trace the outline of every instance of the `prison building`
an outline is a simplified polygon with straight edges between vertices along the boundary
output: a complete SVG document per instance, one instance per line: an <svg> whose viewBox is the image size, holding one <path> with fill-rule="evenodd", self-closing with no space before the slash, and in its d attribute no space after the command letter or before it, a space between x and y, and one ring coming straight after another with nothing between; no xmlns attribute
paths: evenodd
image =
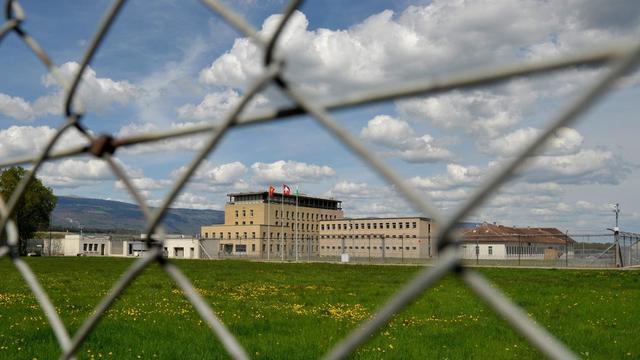
<svg viewBox="0 0 640 360"><path fill-rule="evenodd" d="M333 219L320 221L320 245L319 256L340 256L347 253L350 257L360 257L383 258L387 257L404 258L424 258L434 256L435 249L432 245L435 228L431 219L422 217L392 217L384 218L371 217L367 218L355 218Z"/></svg>
<svg viewBox="0 0 640 360"><path fill-rule="evenodd" d="M526 259L549 260L573 256L573 248L575 241L566 234L555 228L529 227L511 227L487 223L483 223L477 227L461 229L463 242L460 248L463 258L467 259L498 260Z"/></svg>
<svg viewBox="0 0 640 360"><path fill-rule="evenodd" d="M51 239L51 245L49 245L48 240L45 242L44 247L48 253L52 255L73 256L109 256L111 251L111 237L107 235L95 235L73 234L65 234L64 238L57 238Z"/></svg>
<svg viewBox="0 0 640 360"><path fill-rule="evenodd" d="M234 256L245 256L267 258L271 256L279 258L295 258L296 248L299 256L317 256L319 251L320 221L333 220L343 218L343 212L341 208L341 201L303 195L298 196L292 195L284 196L280 193L276 193L270 198L267 191L227 194L229 199L225 206L224 224L202 226L200 236L205 239L215 239L220 240L219 248L221 255Z"/></svg>

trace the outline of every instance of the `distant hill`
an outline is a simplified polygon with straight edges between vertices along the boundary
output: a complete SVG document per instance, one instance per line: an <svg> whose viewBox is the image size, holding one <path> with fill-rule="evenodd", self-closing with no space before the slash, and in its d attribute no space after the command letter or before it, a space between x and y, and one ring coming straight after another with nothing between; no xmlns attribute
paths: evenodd
<svg viewBox="0 0 640 360"><path fill-rule="evenodd" d="M141 210L137 205L123 202L107 200L75 197L58 196L58 201L52 215L52 228L59 230L78 230L81 224L85 231L111 232L118 233L139 233L143 231L145 223ZM217 210L169 209L163 221L166 233L199 234L201 225L218 224L224 222L224 212Z"/></svg>

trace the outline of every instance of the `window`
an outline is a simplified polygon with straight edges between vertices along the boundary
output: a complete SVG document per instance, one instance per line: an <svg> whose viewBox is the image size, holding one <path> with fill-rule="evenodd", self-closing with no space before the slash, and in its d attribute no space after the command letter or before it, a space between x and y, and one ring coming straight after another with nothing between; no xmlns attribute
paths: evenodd
<svg viewBox="0 0 640 360"><path fill-rule="evenodd" d="M236 239L240 238L239 237L239 233L237 231L235 234Z"/></svg>
<svg viewBox="0 0 640 360"><path fill-rule="evenodd" d="M377 229L377 224L375 223L373 223L373 229Z"/></svg>
<svg viewBox="0 0 640 360"><path fill-rule="evenodd" d="M338 230L341 230L341 224L338 224Z"/></svg>
<svg viewBox="0 0 640 360"><path fill-rule="evenodd" d="M409 226L409 222L406 222L405 224L405 228L407 228L408 230Z"/></svg>
<svg viewBox="0 0 640 360"><path fill-rule="evenodd" d="M416 228L417 226L417 222L413 222L412 225L413 228Z"/></svg>
<svg viewBox="0 0 640 360"><path fill-rule="evenodd" d="M228 232L228 239L231 239L231 232Z"/></svg>
<svg viewBox="0 0 640 360"><path fill-rule="evenodd" d="M254 215L254 213L252 209L250 211L250 216L253 217Z"/></svg>
<svg viewBox="0 0 640 360"><path fill-rule="evenodd" d="M255 239L256 237L256 233L254 232L252 232L252 238Z"/></svg>
<svg viewBox="0 0 640 360"><path fill-rule="evenodd" d="M236 244L235 247L235 251L238 252L242 253L246 253L246 244Z"/></svg>
<svg viewBox="0 0 640 360"><path fill-rule="evenodd" d="M238 217L239 215L239 211L237 210L235 210L235 217Z"/></svg>
<svg viewBox="0 0 640 360"><path fill-rule="evenodd" d="M397 224L399 225L399 229L402 229L403 228L403 224L404 223L400 222Z"/></svg>
<svg viewBox="0 0 640 360"><path fill-rule="evenodd" d="M321 225L321 230L324 230L324 224Z"/></svg>
<svg viewBox="0 0 640 360"><path fill-rule="evenodd" d="M238 225L238 221L235 221L235 225Z"/></svg>
<svg viewBox="0 0 640 360"><path fill-rule="evenodd" d="M278 210L276 210L275 213L275 217L278 218Z"/></svg>
<svg viewBox="0 0 640 360"><path fill-rule="evenodd" d="M390 224L388 223L386 223L386 229L389 229L390 228Z"/></svg>
<svg viewBox="0 0 640 360"><path fill-rule="evenodd" d="M246 210L243 209L242 212L242 216L245 217L246 217Z"/></svg>
<svg viewBox="0 0 640 360"><path fill-rule="evenodd" d="M205 232L205 238L208 238L208 232Z"/></svg>
<svg viewBox="0 0 640 360"><path fill-rule="evenodd" d="M85 243L84 245L83 243L83 251L87 251L87 245L89 245Z"/></svg>
<svg viewBox="0 0 640 360"><path fill-rule="evenodd" d="M415 245L413 248L412 246L412 250L416 250L416 249Z"/></svg>
<svg viewBox="0 0 640 360"><path fill-rule="evenodd" d="M246 225L246 222L244 221L242 221L242 225Z"/></svg>
<svg viewBox="0 0 640 360"><path fill-rule="evenodd" d="M332 228L334 231L336 227L335 224L332 224Z"/></svg>
<svg viewBox="0 0 640 360"><path fill-rule="evenodd" d="M492 246L488 246L488 255L493 255L493 248Z"/></svg>
<svg viewBox="0 0 640 360"><path fill-rule="evenodd" d="M367 223L367 229L371 229L371 224L369 223Z"/></svg>
<svg viewBox="0 0 640 360"><path fill-rule="evenodd" d="M250 225L253 225L253 221L250 221Z"/></svg>
<svg viewBox="0 0 640 360"><path fill-rule="evenodd" d="M255 252L255 246L256 248L255 244L252 244L251 248L253 249L250 251Z"/></svg>
<svg viewBox="0 0 640 360"><path fill-rule="evenodd" d="M356 222L355 227L356 231L358 229L358 225Z"/></svg>
<svg viewBox="0 0 640 360"><path fill-rule="evenodd" d="M220 239L223 239L223 234L221 231L220 235Z"/></svg>
<svg viewBox="0 0 640 360"><path fill-rule="evenodd" d="M395 229L396 229L396 223L394 223L396 222L392 223L392 228Z"/></svg>

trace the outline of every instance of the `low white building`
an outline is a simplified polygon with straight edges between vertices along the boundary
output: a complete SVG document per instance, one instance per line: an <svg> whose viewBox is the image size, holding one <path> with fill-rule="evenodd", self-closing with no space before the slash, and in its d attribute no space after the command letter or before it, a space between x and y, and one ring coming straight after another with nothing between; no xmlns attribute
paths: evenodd
<svg viewBox="0 0 640 360"><path fill-rule="evenodd" d="M555 228L527 227L528 228L511 227L486 223L484 223L476 227L461 229L463 241L460 247L461 254L464 259L497 260L523 259L542 260L551 260L567 256L573 258L573 246L575 242L571 237Z"/></svg>
<svg viewBox="0 0 640 360"><path fill-rule="evenodd" d="M64 238L58 239L52 239L51 248L51 254L59 256L101 256L134 257L143 256L148 249L145 241L146 235L142 234L138 240L132 236L112 235L66 234ZM169 258L200 259L217 259L219 255L219 240L211 239L200 239L192 236L180 235L166 235L163 247L165 256Z"/></svg>
<svg viewBox="0 0 640 360"><path fill-rule="evenodd" d="M163 247L164 254L167 258L186 259L215 259L219 258L219 254L220 240L214 239L203 239L181 234L169 234L165 236ZM127 256L138 256L144 252L146 248L143 242L146 238L146 234L140 234L140 240L127 242L125 248L128 249Z"/></svg>
<svg viewBox="0 0 640 360"><path fill-rule="evenodd" d="M74 256L106 256L110 255L111 249L110 236L106 235L94 235L72 234L66 234L64 238L51 240L51 252L53 255Z"/></svg>

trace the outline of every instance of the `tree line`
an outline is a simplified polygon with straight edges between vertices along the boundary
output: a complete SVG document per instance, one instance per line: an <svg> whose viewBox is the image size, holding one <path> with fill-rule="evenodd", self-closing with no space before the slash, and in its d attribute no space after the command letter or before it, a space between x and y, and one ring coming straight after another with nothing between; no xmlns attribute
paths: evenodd
<svg viewBox="0 0 640 360"><path fill-rule="evenodd" d="M33 237L38 230L43 230L48 228L50 224L50 216L56 205L57 199L53 193L52 189L44 185L41 180L34 176L19 200L11 218L16 223L19 238L18 249L20 255L26 255L27 251L27 240ZM12 167L0 171L0 195L6 204L9 199L20 182L27 175L27 170L21 167ZM0 245L5 245L7 240L6 232L0 233Z"/></svg>

